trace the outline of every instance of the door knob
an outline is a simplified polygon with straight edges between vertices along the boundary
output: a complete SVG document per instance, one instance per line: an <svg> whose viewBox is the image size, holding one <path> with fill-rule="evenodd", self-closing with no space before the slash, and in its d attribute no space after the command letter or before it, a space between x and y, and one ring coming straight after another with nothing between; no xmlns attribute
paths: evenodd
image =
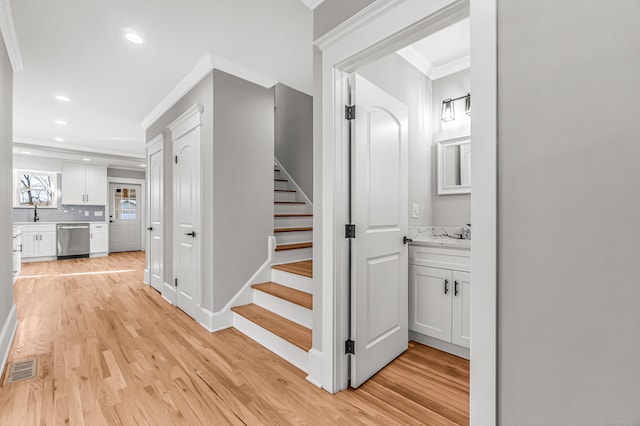
<svg viewBox="0 0 640 426"><path fill-rule="evenodd" d="M147 230L152 231L153 229L153 227L147 227Z"/></svg>
<svg viewBox="0 0 640 426"><path fill-rule="evenodd" d="M408 238L405 236L403 238L403 244L407 245L406 244L413 241L412 239Z"/></svg>
<svg viewBox="0 0 640 426"><path fill-rule="evenodd" d="M190 236L194 238L196 237L196 233L197 232L193 231L189 233L186 233L184 234Z"/></svg>

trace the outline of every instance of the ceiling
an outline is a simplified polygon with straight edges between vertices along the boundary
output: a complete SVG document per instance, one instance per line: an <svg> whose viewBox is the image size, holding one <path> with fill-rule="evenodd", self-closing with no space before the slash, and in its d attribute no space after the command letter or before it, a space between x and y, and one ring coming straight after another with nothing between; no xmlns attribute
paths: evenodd
<svg viewBox="0 0 640 426"><path fill-rule="evenodd" d="M140 124L207 53L263 76L262 81L281 82L306 93L312 93L312 11L299 0L189 0L180 2L172 0L66 0L62 2L47 0L13 0L12 5L14 22L25 69L14 76L14 141L24 144L139 157L144 155L144 129ZM123 38L127 31L134 31L144 39L144 44L134 44ZM56 95L68 96L70 102L55 100ZM55 124L56 120L66 121L67 125Z"/></svg>
<svg viewBox="0 0 640 426"><path fill-rule="evenodd" d="M470 67L470 19L466 18L407 47L397 53L432 80L438 79Z"/></svg>

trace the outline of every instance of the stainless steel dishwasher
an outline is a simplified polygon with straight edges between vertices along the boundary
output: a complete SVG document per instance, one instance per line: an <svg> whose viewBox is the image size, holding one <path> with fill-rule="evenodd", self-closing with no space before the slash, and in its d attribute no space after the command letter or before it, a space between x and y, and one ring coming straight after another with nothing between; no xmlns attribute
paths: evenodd
<svg viewBox="0 0 640 426"><path fill-rule="evenodd" d="M88 223L66 223L66 224L57 224L57 259L88 257L90 252L90 227Z"/></svg>

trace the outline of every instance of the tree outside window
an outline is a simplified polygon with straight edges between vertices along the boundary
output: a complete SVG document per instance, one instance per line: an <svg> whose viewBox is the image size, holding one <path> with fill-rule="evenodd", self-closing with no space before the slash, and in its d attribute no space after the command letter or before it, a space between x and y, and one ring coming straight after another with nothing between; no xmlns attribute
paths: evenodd
<svg viewBox="0 0 640 426"><path fill-rule="evenodd" d="M14 207L30 207L35 206L47 208L51 208L56 207L56 174L47 172L16 171L15 181L16 183L16 197L14 201Z"/></svg>

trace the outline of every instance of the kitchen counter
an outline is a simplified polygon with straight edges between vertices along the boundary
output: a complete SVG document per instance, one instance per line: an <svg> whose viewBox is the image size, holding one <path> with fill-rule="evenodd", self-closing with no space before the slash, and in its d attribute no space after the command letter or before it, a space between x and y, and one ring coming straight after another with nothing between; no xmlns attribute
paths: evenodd
<svg viewBox="0 0 640 426"><path fill-rule="evenodd" d="M59 223L86 223L105 224L109 222L104 221L59 221L53 222L41 221L35 222L31 221L29 222L13 222L14 226L36 225L44 225L51 224L56 225Z"/></svg>

